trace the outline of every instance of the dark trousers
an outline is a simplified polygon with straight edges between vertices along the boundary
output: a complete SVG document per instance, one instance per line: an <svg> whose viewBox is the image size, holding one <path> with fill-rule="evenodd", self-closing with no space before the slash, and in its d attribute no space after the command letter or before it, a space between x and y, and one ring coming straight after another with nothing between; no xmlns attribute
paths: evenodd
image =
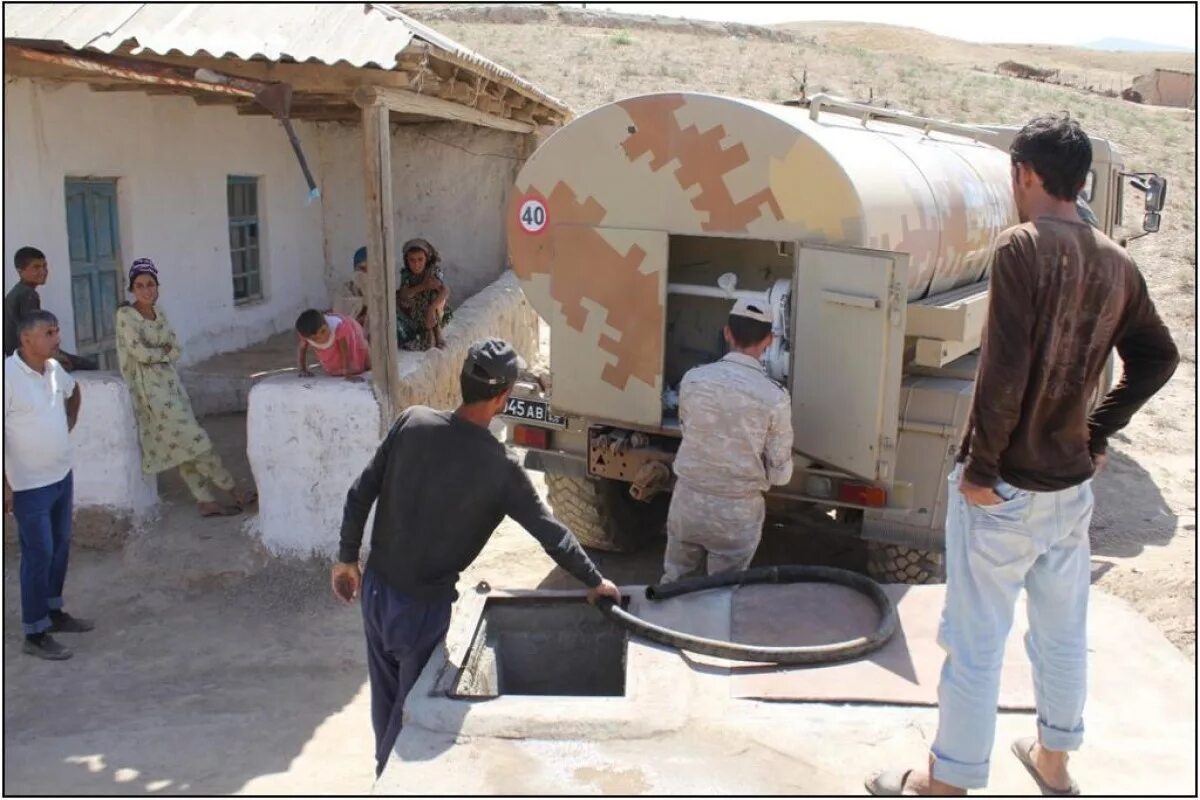
<svg viewBox="0 0 1200 800"><path fill-rule="evenodd" d="M67 572L72 523L73 473L69 473L61 481L47 486L13 493L13 511L18 530L21 557L20 574L23 632L28 635L40 633L51 627L49 612L63 608L63 589Z"/></svg>
<svg viewBox="0 0 1200 800"><path fill-rule="evenodd" d="M449 626L452 602L447 599L423 600L409 596L392 588L368 567L363 574L361 601L367 644L367 654L371 693L371 712L376 744L376 778L382 773L401 730L404 702L433 651L443 641Z"/></svg>

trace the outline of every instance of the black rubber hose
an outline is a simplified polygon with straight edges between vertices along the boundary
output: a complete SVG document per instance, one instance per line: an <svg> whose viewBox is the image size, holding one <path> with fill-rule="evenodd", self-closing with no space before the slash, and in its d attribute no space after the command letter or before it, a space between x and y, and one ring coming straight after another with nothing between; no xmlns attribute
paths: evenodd
<svg viewBox="0 0 1200 800"><path fill-rule="evenodd" d="M608 598L601 598L596 605L606 616L639 636L686 651L733 660L791 665L807 665L837 662L861 657L883 646L894 634L897 624L896 608L879 584L867 577L847 570L820 566L780 566L756 568L741 572L682 580L671 584L650 586L645 591L649 600L662 600L693 592L723 587L757 584L830 583L852 588L869 597L880 611L880 622L873 634L837 643L803 647L756 646L710 639L680 632L653 624L631 614Z"/></svg>

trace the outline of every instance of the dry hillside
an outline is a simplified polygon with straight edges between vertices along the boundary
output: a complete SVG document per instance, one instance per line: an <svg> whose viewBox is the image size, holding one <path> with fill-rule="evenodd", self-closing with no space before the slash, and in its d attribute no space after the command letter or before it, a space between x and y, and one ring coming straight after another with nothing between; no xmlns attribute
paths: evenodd
<svg viewBox="0 0 1200 800"><path fill-rule="evenodd" d="M792 41L775 41L744 29L737 38L705 24L690 32L670 32L642 22L620 30L610 17L584 25L563 25L555 11L537 8L538 20L522 23L518 9L511 7L493 22L430 17L437 29L528 77L581 112L622 97L655 91L696 90L776 101L794 96L798 78L807 70L809 92L827 91L853 98L878 97L919 114L961 121L1020 123L1040 112L1067 110L1092 133L1113 140L1125 151L1130 170L1156 170L1171 180L1162 232L1130 244L1162 313L1175 334L1186 361L1173 381L1114 443L1120 456L1096 487L1100 501L1092 534L1098 586L1130 599L1194 658L1195 626L1195 152L1195 112L1147 107L1059 86L1023 81L976 69L1010 58L1058 68L1083 68L1129 76L1133 60L1178 67L1179 55L1109 54L1065 48L973 45L906 29L855 25L793 26ZM1135 192L1129 191L1125 219L1140 222Z"/></svg>
<svg viewBox="0 0 1200 800"><path fill-rule="evenodd" d="M976 44L941 36L917 29L867 23L804 22L779 25L778 29L809 38L832 47L861 48L898 55L917 56L948 66L994 71L996 64L1010 60L1045 69L1061 70L1064 75L1087 79L1085 84L1107 89L1113 85L1119 90L1129 85L1133 77L1157 68L1195 70L1195 53L1107 52L1071 47L1017 44Z"/></svg>

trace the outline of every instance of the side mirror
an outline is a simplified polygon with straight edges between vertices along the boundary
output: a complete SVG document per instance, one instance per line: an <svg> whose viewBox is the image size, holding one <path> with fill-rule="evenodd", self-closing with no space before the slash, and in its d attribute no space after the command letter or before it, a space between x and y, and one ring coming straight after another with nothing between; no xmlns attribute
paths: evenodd
<svg viewBox="0 0 1200 800"><path fill-rule="evenodd" d="M1146 212L1159 212L1164 208L1167 186L1167 179L1153 174L1148 180L1145 201L1145 208Z"/></svg>
<svg viewBox="0 0 1200 800"><path fill-rule="evenodd" d="M1143 224L1143 230L1147 233L1155 233L1159 231L1161 222L1161 215L1156 211L1147 211L1144 217ZM1147 206L1149 206L1149 195L1147 199Z"/></svg>

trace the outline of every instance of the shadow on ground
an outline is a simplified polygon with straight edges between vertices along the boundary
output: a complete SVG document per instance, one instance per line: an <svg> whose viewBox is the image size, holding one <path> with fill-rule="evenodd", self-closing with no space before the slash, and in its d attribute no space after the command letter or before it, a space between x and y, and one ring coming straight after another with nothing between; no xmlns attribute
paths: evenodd
<svg viewBox="0 0 1200 800"><path fill-rule="evenodd" d="M1165 500L1161 491L1150 475L1138 462L1117 449L1110 449L1108 465L1093 483L1096 505L1090 532L1092 554L1096 556L1130 558L1140 555L1146 547L1161 547L1167 545L1176 534L1178 517Z"/></svg>
<svg viewBox="0 0 1200 800"><path fill-rule="evenodd" d="M97 621L94 633L61 636L76 654L67 662L43 662L20 653L18 551L6 547L4 573L4 651L5 793L63 795L165 793L226 794L240 791L250 782L288 771L320 727L345 725L354 734L336 738L363 750L327 760L326 769L345 779L323 788L291 786L290 791L366 792L371 784L370 729L364 714L338 714L358 696L366 681L359 610L337 606L328 589L328 566L318 562L268 560L241 528L246 517L200 519L176 475L162 480L163 512L160 521L132 537L121 552L74 549L65 595L68 609ZM249 476L244 454L244 416L204 419L222 457L239 478Z"/></svg>

